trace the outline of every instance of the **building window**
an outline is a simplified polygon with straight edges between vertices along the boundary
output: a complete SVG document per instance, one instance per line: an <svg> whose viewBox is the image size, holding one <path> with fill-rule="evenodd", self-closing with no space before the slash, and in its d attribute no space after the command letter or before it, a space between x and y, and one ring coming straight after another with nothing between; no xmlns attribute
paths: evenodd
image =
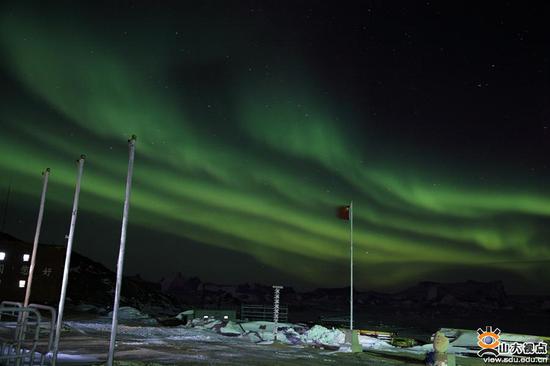
<svg viewBox="0 0 550 366"><path fill-rule="evenodd" d="M0 252L0 261L3 261L5 259L6 255L6 253L4 252Z"/></svg>
<svg viewBox="0 0 550 366"><path fill-rule="evenodd" d="M28 254L24 254L23 256L23 260L24 262L28 262L30 258L30 255Z"/></svg>
<svg viewBox="0 0 550 366"><path fill-rule="evenodd" d="M19 288L24 288L26 283L26 281L24 280L20 280L19 283Z"/></svg>

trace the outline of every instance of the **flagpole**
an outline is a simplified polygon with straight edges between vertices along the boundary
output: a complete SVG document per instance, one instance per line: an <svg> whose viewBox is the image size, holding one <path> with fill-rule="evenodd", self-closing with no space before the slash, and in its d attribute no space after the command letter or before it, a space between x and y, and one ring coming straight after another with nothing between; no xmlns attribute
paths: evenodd
<svg viewBox="0 0 550 366"><path fill-rule="evenodd" d="M136 136L134 135L128 140L129 152L129 158L124 206L119 252L117 267L117 272L114 303L112 313L112 322L110 342L107 363L108 366L112 366L114 359L114 352L116 339L118 320L118 314L121 291L121 285L122 281L124 260L126 236L128 220L133 170Z"/></svg>
<svg viewBox="0 0 550 366"><path fill-rule="evenodd" d="M35 233L33 245L28 276L26 286L26 290L24 302L24 307L27 307L29 303L34 270L36 261L36 256L39 240L42 222L45 203L46 191L47 193L48 180L50 172L50 168L47 168L43 173L44 178L43 181L43 186L40 203L39 211Z"/></svg>
<svg viewBox="0 0 550 366"><path fill-rule="evenodd" d="M70 267L70 263L76 223L78 206L83 168L85 159L85 155L82 155L78 161L78 170L71 219L66 251L66 255L64 268L62 285L59 303L58 314L53 348L52 365L55 366L57 359L60 336L62 328L62 324L64 308L68 283L68 279Z"/></svg>
<svg viewBox="0 0 550 366"><path fill-rule="evenodd" d="M354 287L353 280L353 200L350 203L350 208L349 213L350 217L350 330L353 330L353 291Z"/></svg>

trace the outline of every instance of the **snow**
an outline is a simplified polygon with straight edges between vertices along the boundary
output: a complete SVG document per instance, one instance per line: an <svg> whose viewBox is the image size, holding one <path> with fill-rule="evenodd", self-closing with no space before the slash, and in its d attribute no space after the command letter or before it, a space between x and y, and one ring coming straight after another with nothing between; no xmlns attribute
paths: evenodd
<svg viewBox="0 0 550 366"><path fill-rule="evenodd" d="M128 321L151 325L156 325L157 321L148 315L141 312L137 309L127 306L123 306L119 308L118 317L119 321ZM112 318L112 310L108 315L109 318Z"/></svg>
<svg viewBox="0 0 550 366"><path fill-rule="evenodd" d="M184 320L183 319L188 316L193 316L194 312L194 310L186 310L188 311L181 312L177 315L176 315L175 319L176 318L180 320Z"/></svg>
<svg viewBox="0 0 550 366"><path fill-rule="evenodd" d="M353 365L403 365L408 363L404 359L414 359L422 361L427 353L434 350L432 344L406 348L394 347L388 341L371 336L358 336L362 349L373 353L352 354L344 332L338 329L324 327L317 325L309 329L299 324L279 323L277 330L277 342L274 341L274 322L249 322L241 323L210 319L193 319L188 326L164 327L156 325L130 324L119 325L115 358L125 362L118 365L150 365L163 364L176 365L195 364L234 365L320 365L324 364ZM65 365L101 364L106 358L111 324L110 319L104 317L92 320L80 321L66 321L61 340L59 362ZM448 352L459 355L476 350L468 350L475 338L475 331L452 330L444 329L450 336L453 331L455 339L451 338L450 346ZM140 314L129 308L127 312L131 319L140 319Z"/></svg>
<svg viewBox="0 0 550 366"><path fill-rule="evenodd" d="M242 334L243 330L243 328L236 323L232 321L228 321L224 326L220 328L220 333L224 335L231 336L238 336Z"/></svg>
<svg viewBox="0 0 550 366"><path fill-rule="evenodd" d="M345 343L345 333L340 330L332 328L331 330L319 325L316 325L306 332L305 337L306 343L312 343L322 345L328 345L337 346L341 345Z"/></svg>
<svg viewBox="0 0 550 366"><path fill-rule="evenodd" d="M189 327L196 329L201 329L214 332L221 335L238 337L255 343L264 344L272 344L275 340L275 323L266 321L259 321L238 323L231 321L224 321L213 319L193 319L190 323ZM345 344L345 333L335 328L330 329L317 325L307 331L303 326L295 324L287 323L277 323L276 342L292 345L306 345L329 346L337 348Z"/></svg>
<svg viewBox="0 0 550 366"><path fill-rule="evenodd" d="M364 351L365 350L391 350L397 348L390 344L386 341L378 339L378 338L366 336L361 336L360 334L359 339L359 341Z"/></svg>
<svg viewBox="0 0 550 366"><path fill-rule="evenodd" d="M336 364L340 366L349 365L404 365L403 361L385 360L371 355L363 354L358 358L346 353L330 352L308 347L308 342L339 342L343 340L341 330L317 328L308 335L303 326L285 323L280 325L277 337L281 342L273 343L273 327L268 324L260 322L244 323L244 328L249 329L236 336L225 336L217 331L233 331L240 326L236 323L215 321L196 327L179 326L175 327L119 325L115 358L122 365L153 365L158 364L181 365L193 364L198 365L289 365L316 365ZM107 354L110 331L110 320L105 318L91 320L66 322L67 326L61 337L59 365L98 365L104 362ZM266 327L258 332L261 325Z"/></svg>
<svg viewBox="0 0 550 366"><path fill-rule="evenodd" d="M84 355L79 355L62 353L58 353L58 362L62 363L69 362L74 363L72 362L85 363L93 363L98 362L101 360L96 357Z"/></svg>

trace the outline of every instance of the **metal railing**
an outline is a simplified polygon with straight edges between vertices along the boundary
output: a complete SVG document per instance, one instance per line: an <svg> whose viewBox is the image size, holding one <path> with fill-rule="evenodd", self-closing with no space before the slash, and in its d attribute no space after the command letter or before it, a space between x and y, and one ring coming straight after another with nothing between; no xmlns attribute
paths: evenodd
<svg viewBox="0 0 550 366"><path fill-rule="evenodd" d="M34 365L36 360L40 366L45 364L48 353L52 351L53 335L53 330L55 326L56 316L56 312L54 308L42 305L32 304L25 308L20 303L4 301L0 305L0 365ZM41 311L49 313L49 320L43 318Z"/></svg>
<svg viewBox="0 0 550 366"><path fill-rule="evenodd" d="M56 318L56 309L50 306L43 305L37 304L30 304L29 307L38 310L41 314L48 313L48 321L44 320L39 328L40 333L39 336L39 341L36 348L36 352L40 355L40 366L44 365L46 358L49 353L53 351L53 347L55 328L57 319Z"/></svg>
<svg viewBox="0 0 550 366"><path fill-rule="evenodd" d="M248 321L273 321L274 313L274 307L271 305L241 305L241 319ZM279 314L278 321L284 323L288 322L288 306L280 305L279 308Z"/></svg>

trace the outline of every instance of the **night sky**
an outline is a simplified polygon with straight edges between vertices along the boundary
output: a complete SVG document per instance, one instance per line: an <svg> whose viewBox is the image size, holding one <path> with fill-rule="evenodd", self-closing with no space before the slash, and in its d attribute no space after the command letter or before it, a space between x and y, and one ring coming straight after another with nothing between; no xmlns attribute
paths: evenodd
<svg viewBox="0 0 550 366"><path fill-rule="evenodd" d="M356 253L356 282L358 289L397 290L420 281L503 280L510 292L548 293L550 289L550 26L550 13L543 2L532 2L332 1L234 1L158 2L152 1L27 3L19 1L0 6L0 202L3 209L9 184L12 188L4 230L30 242L33 238L44 167L52 168L41 241L62 244L69 225L78 155L87 154L74 249L113 268L117 258L128 155L126 142L131 133L138 136L125 272L156 281L177 272L215 282L230 283L245 282L280 283L302 287L348 285L349 223L336 217L336 208L353 200Z"/></svg>

